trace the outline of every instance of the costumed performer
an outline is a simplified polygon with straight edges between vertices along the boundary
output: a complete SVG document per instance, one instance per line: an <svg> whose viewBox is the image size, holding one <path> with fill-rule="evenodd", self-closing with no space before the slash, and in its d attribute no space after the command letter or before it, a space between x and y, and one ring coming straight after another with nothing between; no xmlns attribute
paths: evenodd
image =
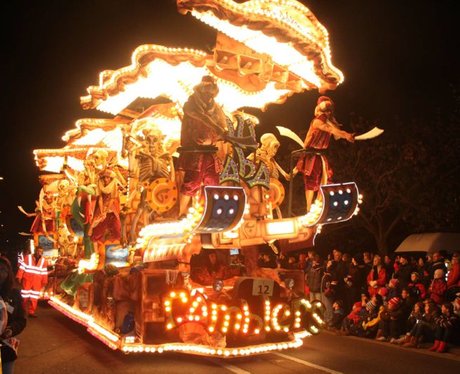
<svg viewBox="0 0 460 374"><path fill-rule="evenodd" d="M183 108L184 113L181 130L181 145L179 161L179 168L185 172L181 189L179 217L185 217L191 197L196 195L202 185L219 185L219 174L222 168L220 160L216 156L216 143L222 139L226 129L226 118L222 109L214 100L219 91L217 84L211 76L204 76L199 84L194 87L194 92L188 99Z"/></svg>
<svg viewBox="0 0 460 374"><path fill-rule="evenodd" d="M311 123L304 142L304 146L306 151L298 161L293 173L294 175L298 172L302 173L304 178L307 213L309 211L315 194L318 191L321 184L327 184L332 176L332 171L324 154L324 152L328 149L331 135L336 139L344 139L352 143L354 142L354 135L345 131L340 129L341 125L336 120L334 116L334 103L329 97L325 96L318 97L313 119Z"/></svg>

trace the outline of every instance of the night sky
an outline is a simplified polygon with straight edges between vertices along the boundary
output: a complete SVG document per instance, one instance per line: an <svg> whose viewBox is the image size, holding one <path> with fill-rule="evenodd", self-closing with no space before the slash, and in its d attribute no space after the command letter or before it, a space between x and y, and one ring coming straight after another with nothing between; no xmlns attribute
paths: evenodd
<svg viewBox="0 0 460 374"><path fill-rule="evenodd" d="M0 182L0 245L2 249L16 249L21 243L17 232L29 230L31 220L22 215L15 206L21 205L28 211L33 211L40 188L32 151L38 148L59 148L65 145L61 138L65 131L73 128L77 119L87 117L104 117L103 113L81 110L79 100L89 85L96 84L99 72L106 69L116 69L129 64L132 51L141 44L155 44L211 50L215 41L215 31L192 17L180 15L173 0L16 0L1 2L2 48L1 66L2 110L0 175L5 179ZM337 117L346 127L348 112L355 111L388 131L404 131L392 125L394 116L428 115L438 108L442 110L451 98L451 86L458 87L458 29L454 7L455 1L427 0L312 0L304 2L329 31L334 64L345 74L345 82L329 94L337 103ZM261 116L263 128L279 124L296 129L306 128L310 120L318 93L313 91L293 96L283 105L273 105Z"/></svg>

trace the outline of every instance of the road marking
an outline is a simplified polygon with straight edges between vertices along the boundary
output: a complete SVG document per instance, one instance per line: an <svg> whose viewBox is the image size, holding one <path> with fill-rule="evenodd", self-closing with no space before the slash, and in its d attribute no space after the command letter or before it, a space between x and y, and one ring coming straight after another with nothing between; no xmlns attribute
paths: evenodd
<svg viewBox="0 0 460 374"><path fill-rule="evenodd" d="M236 366L224 363L217 359L209 358L206 360L214 364L222 367L236 374L251 374L251 372L247 371Z"/></svg>
<svg viewBox="0 0 460 374"><path fill-rule="evenodd" d="M337 371L318 365L312 363L307 361L303 360L281 353L277 352L273 352L272 354L295 362L301 364L305 366L311 367L332 374L344 374L341 372Z"/></svg>

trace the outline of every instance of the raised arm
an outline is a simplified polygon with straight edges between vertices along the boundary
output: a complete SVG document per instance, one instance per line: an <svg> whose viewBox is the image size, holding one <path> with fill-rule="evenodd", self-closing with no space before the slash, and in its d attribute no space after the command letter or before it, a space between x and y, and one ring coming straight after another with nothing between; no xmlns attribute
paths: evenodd
<svg viewBox="0 0 460 374"><path fill-rule="evenodd" d="M317 118L313 120L312 126L313 126L323 131L327 132L331 134L335 137L344 139L350 142L354 142L354 135L343 130L341 130L336 126L330 122L329 121L325 122Z"/></svg>

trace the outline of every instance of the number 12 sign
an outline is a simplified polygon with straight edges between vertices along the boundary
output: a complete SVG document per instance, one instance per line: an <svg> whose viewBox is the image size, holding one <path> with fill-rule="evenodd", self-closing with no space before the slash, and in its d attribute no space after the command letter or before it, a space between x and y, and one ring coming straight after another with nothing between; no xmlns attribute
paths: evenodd
<svg viewBox="0 0 460 374"><path fill-rule="evenodd" d="M274 280L261 278L258 278L253 280L253 284L252 293L253 296L261 295L272 296L273 294Z"/></svg>

